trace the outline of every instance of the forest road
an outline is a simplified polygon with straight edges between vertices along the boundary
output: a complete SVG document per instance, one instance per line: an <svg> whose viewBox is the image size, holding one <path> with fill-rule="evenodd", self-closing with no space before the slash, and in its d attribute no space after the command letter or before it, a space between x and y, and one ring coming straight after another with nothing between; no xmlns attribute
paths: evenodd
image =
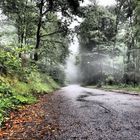
<svg viewBox="0 0 140 140"><path fill-rule="evenodd" d="M102 90L85 88L77 85L71 85L61 89L51 96L51 101L53 106L52 110L56 113L57 111L57 121L59 125L60 130L59 135L55 138L58 140L140 140L140 96L130 95L111 92L107 92Z"/></svg>

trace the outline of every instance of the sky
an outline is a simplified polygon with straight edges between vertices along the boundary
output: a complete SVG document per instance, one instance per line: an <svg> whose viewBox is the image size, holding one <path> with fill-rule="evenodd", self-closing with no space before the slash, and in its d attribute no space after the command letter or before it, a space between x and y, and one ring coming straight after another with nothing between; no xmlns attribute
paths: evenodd
<svg viewBox="0 0 140 140"><path fill-rule="evenodd" d="M116 3L115 0L96 0L99 5L106 6L114 5ZM83 6L90 4L90 1L88 0L84 0L84 3L80 4Z"/></svg>
<svg viewBox="0 0 140 140"><path fill-rule="evenodd" d="M116 1L114 0L98 0L99 4L105 6L115 5Z"/></svg>
<svg viewBox="0 0 140 140"><path fill-rule="evenodd" d="M1 9L0 12L0 20L6 19L5 18L4 14L3 16Z"/></svg>
<svg viewBox="0 0 140 140"><path fill-rule="evenodd" d="M96 0L99 5L104 6L109 6L117 4L116 3L116 1L114 0ZM77 19L79 22L76 21L73 21L73 22L70 27L70 28L74 28L74 27L79 25L80 24L78 23L83 21L82 20L81 18L77 18ZM90 4L90 0L84 0L84 2L80 4L82 5L80 6L85 6Z"/></svg>

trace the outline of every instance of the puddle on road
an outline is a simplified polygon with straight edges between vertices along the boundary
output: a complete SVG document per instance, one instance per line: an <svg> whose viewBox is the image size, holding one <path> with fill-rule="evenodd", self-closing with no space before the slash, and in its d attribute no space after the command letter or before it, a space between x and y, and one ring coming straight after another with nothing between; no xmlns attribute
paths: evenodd
<svg viewBox="0 0 140 140"><path fill-rule="evenodd" d="M88 102L89 101L82 98L77 98L76 101L84 102Z"/></svg>
<svg viewBox="0 0 140 140"><path fill-rule="evenodd" d="M81 95L77 98L84 98L89 97L89 95Z"/></svg>
<svg viewBox="0 0 140 140"><path fill-rule="evenodd" d="M83 98L89 97L92 96L103 96L105 94L97 94L89 92L83 92L87 94L80 95L77 97L77 101L81 100L81 98L83 102Z"/></svg>
<svg viewBox="0 0 140 140"><path fill-rule="evenodd" d="M86 98L92 96L103 96L105 94L97 94L85 91L83 92L84 94L78 96L76 100L76 101L87 102L89 101L83 98Z"/></svg>

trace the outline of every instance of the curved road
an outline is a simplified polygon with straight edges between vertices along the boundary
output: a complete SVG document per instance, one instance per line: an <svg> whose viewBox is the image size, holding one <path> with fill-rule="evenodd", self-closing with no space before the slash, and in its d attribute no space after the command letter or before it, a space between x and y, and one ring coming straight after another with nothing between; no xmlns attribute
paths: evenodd
<svg viewBox="0 0 140 140"><path fill-rule="evenodd" d="M60 132L58 136L57 134L56 140L140 140L140 96L122 94L118 93L108 92L96 89L83 88L77 85L71 85L63 88L55 94L51 96L51 101L53 106L53 110L56 114L56 118L60 128Z"/></svg>

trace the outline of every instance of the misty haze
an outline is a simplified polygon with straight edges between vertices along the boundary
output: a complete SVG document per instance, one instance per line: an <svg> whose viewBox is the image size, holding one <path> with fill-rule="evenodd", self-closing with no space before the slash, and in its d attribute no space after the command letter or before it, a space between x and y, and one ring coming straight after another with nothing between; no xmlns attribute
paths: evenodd
<svg viewBox="0 0 140 140"><path fill-rule="evenodd" d="M140 0L0 0L0 140L93 140L140 140L140 13Z"/></svg>

